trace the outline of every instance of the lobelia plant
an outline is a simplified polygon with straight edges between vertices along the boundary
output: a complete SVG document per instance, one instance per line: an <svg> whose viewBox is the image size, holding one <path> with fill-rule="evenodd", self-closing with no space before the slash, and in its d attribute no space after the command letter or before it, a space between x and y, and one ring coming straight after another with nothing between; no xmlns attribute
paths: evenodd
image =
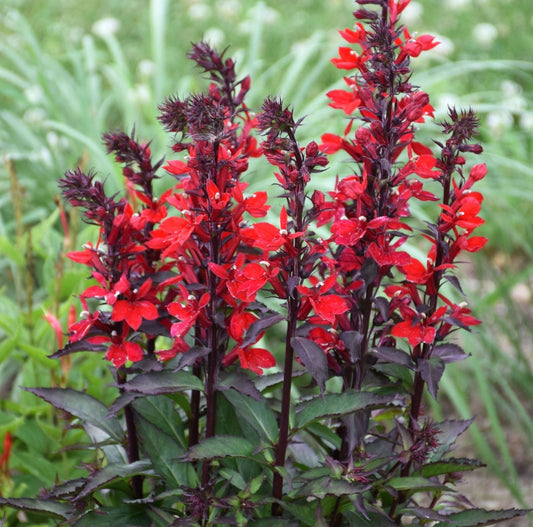
<svg viewBox="0 0 533 527"><path fill-rule="evenodd" d="M355 26L340 33L351 46L341 47L333 64L355 74L345 78L347 89L328 92L331 107L341 109L349 119L343 137L325 132L321 143L299 144L296 133L303 122L278 98L269 96L256 116L245 105L250 78L237 79L234 62L202 42L194 45L189 56L210 79L209 91L184 98L170 97L160 107L160 122L174 138L173 152L187 152L182 159L152 161L149 146L122 132L104 134L105 146L123 166L127 196L109 196L94 174L75 169L59 181L64 197L98 228L98 241L68 255L73 261L90 267L93 283L81 294L81 318L68 327L69 343L52 356L58 358L80 351L103 352L112 365L118 397L109 408L89 395L66 388L28 388L34 394L57 407L66 426L84 426L96 455L86 478L60 482L37 498L2 498L0 503L55 519L60 525L296 525L486 525L528 513L518 510L487 511L476 508L454 488L461 475L482 465L473 459L455 459L449 451L471 421L434 422L421 408L425 391L435 398L446 365L468 356L451 335L479 323L465 304L454 300L463 293L454 272L459 254L481 250L487 239L472 234L483 221L479 216L483 196L471 187L487 173L483 163L465 169L465 154L483 151L472 140L478 126L474 112L451 109L435 151L415 140L417 126L433 115L428 95L410 83L410 59L437 45L431 35L413 37L398 19L410 0L359 0ZM280 196L279 221L263 221L270 208L266 191L246 195L249 159L263 156L274 168ZM327 170L327 155L342 151L351 158L353 172L338 179L328 196L312 188L313 175ZM153 192L161 167L177 179L175 185L158 196ZM411 200L423 201L432 220L423 222L411 214Z"/></svg>

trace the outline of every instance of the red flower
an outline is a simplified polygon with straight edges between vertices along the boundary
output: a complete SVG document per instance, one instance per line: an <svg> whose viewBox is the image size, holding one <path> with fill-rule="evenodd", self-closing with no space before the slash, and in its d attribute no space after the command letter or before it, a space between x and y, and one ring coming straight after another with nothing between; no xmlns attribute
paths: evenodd
<svg viewBox="0 0 533 527"><path fill-rule="evenodd" d="M143 352L141 346L137 343L129 341L122 341L122 342L111 344L106 354L106 359L111 361L117 369L128 361L137 362L143 359Z"/></svg>
<svg viewBox="0 0 533 527"><path fill-rule="evenodd" d="M329 91L326 95L333 101L328 104L332 107L343 110L345 114L350 115L361 105L361 99L357 90L355 81L348 78L344 79L349 86L353 86L351 90L347 91L338 89Z"/></svg>
<svg viewBox="0 0 533 527"><path fill-rule="evenodd" d="M128 288L124 293L126 299L117 300L114 305L111 317L113 321L125 321L131 328L135 330L139 329L143 319L150 320L154 320L158 318L159 314L156 306L149 300L143 299L150 294L152 287L152 281L148 278L139 288L131 291L128 283Z"/></svg>
<svg viewBox="0 0 533 527"><path fill-rule="evenodd" d="M349 70L357 68L363 67L364 61L361 56L358 56L355 51L348 47L341 46L338 50L339 52L339 58L334 58L330 60L337 68Z"/></svg>
<svg viewBox="0 0 533 527"><path fill-rule="evenodd" d="M273 367L277 364L274 357L268 350L261 348L252 348L250 345L245 347L236 347L223 359L222 363L225 367L231 364L238 358L242 368L248 369L259 375L263 375L263 369Z"/></svg>
<svg viewBox="0 0 533 527"><path fill-rule="evenodd" d="M367 255L372 257L379 266L404 266L410 263L411 258L407 252L395 250L405 241L405 238L401 238L391 245L387 242L384 236L380 236L377 241L372 243L368 248Z"/></svg>
<svg viewBox="0 0 533 527"><path fill-rule="evenodd" d="M8 466L12 445L12 438L11 434L8 430L5 434L3 444L3 451L0 457L0 472L5 475L7 475L9 470Z"/></svg>
<svg viewBox="0 0 533 527"><path fill-rule="evenodd" d="M280 214L280 227L279 229L275 226L267 222L261 222L254 224L250 231L254 233L255 240L254 245L266 251L277 251L283 246L290 253L293 248L289 241L302 235L302 232L296 232L289 234L287 230L288 218L286 209L283 207Z"/></svg>
<svg viewBox="0 0 533 527"><path fill-rule="evenodd" d="M270 205L267 205L268 194L263 191L256 192L250 196L246 197L245 198L242 191L246 188L247 184L241 182L232 189L232 197L238 205L235 209L233 215L239 217L241 216L240 207L253 217L257 218L265 216L270 208Z"/></svg>
<svg viewBox="0 0 533 527"><path fill-rule="evenodd" d="M208 304L210 297L209 293L204 293L199 300L193 294L189 294L183 285L179 284L181 292L181 302L174 302L168 305L168 313L179 319L180 322L172 324L171 329L171 335L174 337L182 337L187 333L194 324L197 319L202 313L203 308Z"/></svg>
<svg viewBox="0 0 533 527"><path fill-rule="evenodd" d="M433 342L436 336L436 330L435 325L440 321L447 310L447 306L441 306L429 317L422 313L419 313L411 308L406 306L401 306L400 311L405 320L396 324L391 331L391 335L402 338L407 338L410 345L414 347L422 343L429 344Z"/></svg>
<svg viewBox="0 0 533 527"><path fill-rule="evenodd" d="M190 349L189 345L187 344L185 340L179 337L176 337L171 348L170 349L162 350L157 351L156 353L158 357L161 361L166 361L171 359L175 357L179 353L183 353Z"/></svg>
<svg viewBox="0 0 533 527"><path fill-rule="evenodd" d="M301 319L305 318L311 307L319 318L333 325L337 315L343 315L349 308L348 303L341 296L334 294L325 294L336 285L337 275L332 275L326 279L323 283L318 281L315 277L310 277L310 282L314 285L312 289L302 285L297 286L297 290L302 296L302 306L300 310L299 317Z"/></svg>
<svg viewBox="0 0 533 527"><path fill-rule="evenodd" d="M170 217L164 220L156 230L152 231L152 239L145 244L152 249L163 249L162 255L162 259L171 256L180 249L186 243L197 226L205 219L205 215L199 214L193 214L183 210L183 216L179 217Z"/></svg>

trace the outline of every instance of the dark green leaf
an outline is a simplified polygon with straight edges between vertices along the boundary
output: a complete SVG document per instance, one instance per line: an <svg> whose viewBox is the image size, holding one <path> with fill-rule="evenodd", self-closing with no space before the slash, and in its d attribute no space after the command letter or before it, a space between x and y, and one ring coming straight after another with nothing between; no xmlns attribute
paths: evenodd
<svg viewBox="0 0 533 527"><path fill-rule="evenodd" d="M520 510L516 509L498 510L494 510L490 511L481 509L472 509L456 513L450 514L445 522L440 522L433 527L480 527L490 525L494 523L519 517L524 516L532 510Z"/></svg>
<svg viewBox="0 0 533 527"><path fill-rule="evenodd" d="M129 478L136 475L146 475L151 473L153 474L151 463L147 460L142 460L126 465L108 465L102 469L94 473L87 479L87 483L81 492L78 492L77 499L87 496L97 489L119 478Z"/></svg>
<svg viewBox="0 0 533 527"><path fill-rule="evenodd" d="M183 485L189 485L189 468L187 464L180 461L178 458L184 457L185 451L174 438L168 435L148 420L137 414L135 419L138 436L140 438L143 450L150 459L154 469L166 482L168 489L176 489Z"/></svg>
<svg viewBox="0 0 533 527"><path fill-rule="evenodd" d="M421 519L437 521L446 521L447 516L439 513L433 509L428 508L424 507L410 507L408 508L402 509L402 515L407 516L411 515Z"/></svg>
<svg viewBox="0 0 533 527"><path fill-rule="evenodd" d="M277 421L275 415L266 402L265 400L257 401L248 396L231 389L222 393L233 407L237 416L246 421L257 433L260 438L273 444L277 441L278 427Z"/></svg>
<svg viewBox="0 0 533 527"><path fill-rule="evenodd" d="M160 396L152 396L144 397L135 401L133 405L136 412L160 430L175 440L185 449L187 445L185 437L184 425L171 399L167 396Z"/></svg>
<svg viewBox="0 0 533 527"><path fill-rule="evenodd" d="M481 467L486 466L481 462L474 459L457 459L451 458L451 459L425 464L421 470L421 475L424 477L430 477L443 474L448 474L458 472L471 471Z"/></svg>
<svg viewBox="0 0 533 527"><path fill-rule="evenodd" d="M173 372L169 371L161 371L159 372L152 372L139 375L121 386L124 390L149 395L155 395L166 394L188 390L196 390L203 391L203 384L196 376L188 372L184 371Z"/></svg>
<svg viewBox="0 0 533 527"><path fill-rule="evenodd" d="M377 395L370 392L347 391L339 394L327 394L323 396L319 396L311 400L298 405L296 411L296 428L302 428L314 420L329 417L346 415L360 410L383 406L393 400L393 395L387 396Z"/></svg>
<svg viewBox="0 0 533 527"><path fill-rule="evenodd" d="M446 490L446 487L440 484L439 482L430 480L419 476L411 476L409 477L397 477L393 478L386 483L386 485L400 491L416 491L433 490L437 489Z"/></svg>
<svg viewBox="0 0 533 527"><path fill-rule="evenodd" d="M329 476L315 478L298 489L297 495L302 496L313 496L319 499L323 499L326 495L339 496L352 496L364 492L370 488L370 485L353 483L346 480L333 478Z"/></svg>
<svg viewBox="0 0 533 527"><path fill-rule="evenodd" d="M92 511L82 517L78 522L74 524L74 527L116 527L121 526L130 527L151 527L154 525L153 520L147 515L148 507L134 504L127 505L123 505L119 507L102 507Z"/></svg>
<svg viewBox="0 0 533 527"><path fill-rule="evenodd" d="M293 527L299 526L314 527L316 503L308 503L304 505L295 502L283 501L281 504L283 509L287 510L297 521L291 523L288 519L286 525Z"/></svg>
<svg viewBox="0 0 533 527"><path fill-rule="evenodd" d="M365 527L397 527L398 524L389 519L386 515L378 511L366 511L365 516L360 512L356 512L351 510L343 511L343 516L348 520L350 526Z"/></svg>
<svg viewBox="0 0 533 527"><path fill-rule="evenodd" d="M264 518L262 519L248 522L248 527L297 527L301 524L299 524L293 520L285 519Z"/></svg>
<svg viewBox="0 0 533 527"><path fill-rule="evenodd" d="M123 430L118 420L113 417L107 417L108 413L107 407L95 398L85 393L73 390L69 388L23 388L26 390L43 399L56 407L69 413L85 422L89 423L103 431L116 441L121 442L123 439Z"/></svg>
<svg viewBox="0 0 533 527"><path fill-rule="evenodd" d="M254 447L251 443L242 437L232 436L227 436L219 435L204 440L190 448L185 457L186 461L199 461L231 457L248 457L252 455Z"/></svg>
<svg viewBox="0 0 533 527"><path fill-rule="evenodd" d="M73 511L72 507L69 505L48 499L13 498L0 498L0 505L3 505L34 513L40 513L46 516L65 519L72 515Z"/></svg>
<svg viewBox="0 0 533 527"><path fill-rule="evenodd" d="M321 393L324 393L325 387L325 383L328 377L327 357L323 349L314 342L308 339L301 337L293 337L291 340L291 344L296 354L300 359L308 371L316 382Z"/></svg>

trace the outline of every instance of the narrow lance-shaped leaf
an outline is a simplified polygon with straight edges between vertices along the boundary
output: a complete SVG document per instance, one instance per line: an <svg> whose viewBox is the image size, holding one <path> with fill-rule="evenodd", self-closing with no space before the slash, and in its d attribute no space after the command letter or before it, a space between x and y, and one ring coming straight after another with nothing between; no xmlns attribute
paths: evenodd
<svg viewBox="0 0 533 527"><path fill-rule="evenodd" d="M138 415L136 417L136 426L139 438L144 452L150 459L154 469L164 480L168 489L176 489L183 485L191 484L188 480L189 473L187 464L178 460L184 455L184 450L175 439L163 432L159 428L149 421Z"/></svg>
<svg viewBox="0 0 533 527"><path fill-rule="evenodd" d="M0 505L11 507L33 513L40 513L47 517L59 518L65 520L69 518L74 512L71 506L69 505L48 499L15 498L0 498Z"/></svg>
<svg viewBox="0 0 533 527"><path fill-rule="evenodd" d="M102 469L94 473L87 479L87 483L83 489L77 494L76 499L80 499L87 496L95 490L117 479L129 478L136 475L144 475L153 474L151 463L147 460L142 460L126 465L108 465Z"/></svg>
<svg viewBox="0 0 533 527"><path fill-rule="evenodd" d="M495 510L472 509L456 513L450 514L445 522L440 522L433 527L481 527L491 525L495 523L524 516L532 510L519 510L515 509Z"/></svg>
<svg viewBox="0 0 533 527"><path fill-rule="evenodd" d="M313 378L317 382L320 392L324 393L325 387L325 383L328 377L328 369L326 353L314 342L308 339L301 337L293 337L291 340L291 344L298 357L302 362Z"/></svg>
<svg viewBox="0 0 533 527"><path fill-rule="evenodd" d="M435 347L432 352L432 357L436 357L442 360L446 364L458 361L463 360L468 357L468 356L461 347L453 343L449 343L436 346Z"/></svg>
<svg viewBox="0 0 533 527"><path fill-rule="evenodd" d="M277 441L278 425L274 414L265 401L257 401L248 396L231 389L224 392L224 395L232 405L238 417L244 419L257 433L259 437L273 444Z"/></svg>
<svg viewBox="0 0 533 527"><path fill-rule="evenodd" d="M26 390L43 399L56 407L69 413L85 422L88 422L106 433L115 440L121 442L123 438L123 430L118 420L112 417L108 417L108 410L106 406L95 398L85 393L68 388L23 388Z"/></svg>
<svg viewBox="0 0 533 527"><path fill-rule="evenodd" d="M428 463L423 466L421 470L421 475L424 477L432 477L437 475L454 473L459 472L471 471L485 466L482 462L474 459L461 459L452 458L432 463Z"/></svg>
<svg viewBox="0 0 533 527"><path fill-rule="evenodd" d="M438 386L444 372L445 366L444 361L437 357L432 357L429 359L418 359L417 368L421 375L423 380L426 382L429 392L435 400L437 399Z"/></svg>
<svg viewBox="0 0 533 527"><path fill-rule="evenodd" d="M276 314L258 320L252 323L246 332L246 336L242 345L244 347L256 343L258 338L260 334L268 328L272 326L285 319L284 315Z"/></svg>
<svg viewBox="0 0 533 527"><path fill-rule="evenodd" d="M393 395L379 395L369 392L348 391L340 394L327 394L301 404L296 408L296 428L302 428L314 420L329 417L340 416L361 410L385 405L393 400Z"/></svg>
<svg viewBox="0 0 533 527"><path fill-rule="evenodd" d="M226 436L218 435L204 440L190 448L184 459L187 461L201 461L231 457L248 457L252 455L254 447L249 441L241 437L235 436Z"/></svg>
<svg viewBox="0 0 533 527"><path fill-rule="evenodd" d="M138 375L130 381L121 385L122 390L140 393L147 395L158 395L179 392L185 390L196 390L203 391L203 384L196 376L188 372L182 371L177 372L165 371L154 372Z"/></svg>

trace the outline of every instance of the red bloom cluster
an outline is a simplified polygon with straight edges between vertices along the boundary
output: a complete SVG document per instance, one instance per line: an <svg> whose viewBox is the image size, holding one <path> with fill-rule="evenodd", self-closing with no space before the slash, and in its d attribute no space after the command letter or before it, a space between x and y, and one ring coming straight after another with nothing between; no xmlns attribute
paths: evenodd
<svg viewBox="0 0 533 527"><path fill-rule="evenodd" d="M333 202L322 204L320 223L331 222L331 243L337 272L343 284L344 298L350 298L350 316L337 319L342 331L355 331L363 345L352 359L344 378L347 386L360 387L366 372L364 357L370 349L395 346L391 337L408 340L414 357L429 358L436 343L443 340L453 327L464 327L478 323L464 306L459 307L440 292L444 278L456 285L456 278L447 274L455 267L454 261L461 251L478 251L487 240L471 233L484 222L479 217L482 195L470 189L486 172L485 165L475 165L465 182L461 168L465 161L461 152L480 153L481 147L468 143L476 129L476 121L471 111L459 115L454 109L450 111L451 123L443 123L444 132L451 135L445 145L437 143L441 149L440 157L429 148L415 141L415 124L434 114L428 96L409 83L409 59L438 44L429 34L413 38L406 29L397 27L398 14L408 5L408 1L388 0L388 21L376 23L376 12L362 8L354 13L357 20L368 20L369 24L357 23L355 28L339 32L346 41L359 47L359 51L344 46L339 48L339 58L331 60L339 69L356 70L355 76L344 78L349 90L334 90L328 93L331 106L353 116L343 136L324 134L322 147L329 153L344 151L358 164L359 171L340 179L331 195ZM431 243L425 264L410 255L405 248L411 233L409 203L410 198L426 201L440 201L441 212L435 224L427 226L423 235ZM426 182L434 189L436 181L443 187L442 198L425 189ZM350 132L357 115L362 123L350 138ZM326 346L322 335L312 331L318 345ZM342 345L334 356L346 361ZM397 284L384 287L393 275ZM383 290L390 300L379 296Z"/></svg>
<svg viewBox="0 0 533 527"><path fill-rule="evenodd" d="M471 233L484 222L478 217L483 196L471 187L487 173L484 165L477 165L463 178L464 152L480 153L481 148L469 142L477 127L473 113L450 111L451 122L442 124L449 137L438 155L415 139L415 125L434 115L427 94L409 84L409 60L438 44L428 34L413 38L405 28L397 28L398 17L409 1L388 0L386 22L375 23L377 13L366 8L355 11L356 27L339 32L350 46L340 47L335 66L356 72L345 79L348 89L329 91L330 105L352 116L343 136L323 134L321 147L313 142L302 148L294 137L301 122L278 99L267 98L259 115L253 119L243 101L251 85L248 77L237 81L233 62L203 43L195 45L190 56L212 80L207 94L193 95L183 100L171 96L160 108L162 125L176 136L174 152L187 151L186 158L169 160L164 168L178 180L174 188L155 199L151 185L162 162L152 163L149 147L122 133L103 136L108 149L123 166L131 200L108 198L94 176L73 170L60 183L68 200L85 209L85 219L100 226L99 243L68 255L74 260L89 266L98 285L89 286L82 295L85 316L70 327L70 342L64 352L83 348L98 349L108 342L107 356L117 367L153 353L165 361L192 347L211 350L219 367L240 359L241 365L258 373L276 363L270 351L254 347L264 332L248 330L270 314L257 295L267 287L287 304L288 316L304 324L292 328L325 350L331 367L345 375L346 386L360 387L369 366L364 359L370 349L394 345L394 338L406 339L416 357L430 358L432 347L455 328L477 323L468 310L445 297L440 290L444 279L457 283L450 274L461 251L478 251L487 240ZM272 164L285 201L277 224L262 220L248 225L247 218L264 218L269 208L265 191L245 196L247 184L239 179L248 167L248 158L263 155ZM409 203L411 199L440 202L440 212L435 224L425 227L424 236L430 245L425 263L411 256L406 248L412 234ZM320 192L306 193L311 174L327 166L325 154L341 150L348 154L359 169L338 180L328 199ZM358 352L349 354L342 334L358 335ZM310 226L330 224L330 239L319 240ZM159 334L175 339L169 349L155 349L154 342ZM267 136L260 147L250 133L256 128ZM86 306L95 299L100 303L92 311ZM440 184L443 196L438 197L433 190ZM362 122L351 134L356 118Z"/></svg>

